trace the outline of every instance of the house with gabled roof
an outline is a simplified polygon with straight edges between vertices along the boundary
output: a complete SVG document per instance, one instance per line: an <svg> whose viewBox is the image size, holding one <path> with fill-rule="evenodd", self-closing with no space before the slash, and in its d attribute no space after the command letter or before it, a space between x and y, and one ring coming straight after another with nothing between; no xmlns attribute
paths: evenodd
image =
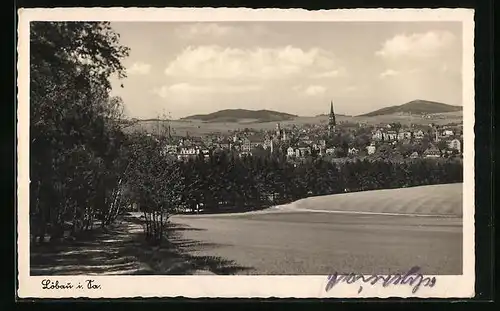
<svg viewBox="0 0 500 311"><path fill-rule="evenodd" d="M428 149L424 151L423 156L427 158L436 158L441 157L441 151L435 146L433 145L428 148Z"/></svg>
<svg viewBox="0 0 500 311"><path fill-rule="evenodd" d="M246 152L250 152L252 149L263 145L263 141L264 141L263 137L260 135L254 134L248 136L243 139L242 150L242 151Z"/></svg>

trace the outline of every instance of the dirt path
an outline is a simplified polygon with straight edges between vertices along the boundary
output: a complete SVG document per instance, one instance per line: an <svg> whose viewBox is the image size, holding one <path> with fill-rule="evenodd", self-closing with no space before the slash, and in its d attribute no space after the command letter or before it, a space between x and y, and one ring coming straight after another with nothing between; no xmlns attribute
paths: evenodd
<svg viewBox="0 0 500 311"><path fill-rule="evenodd" d="M30 255L32 275L47 275L100 274L104 275L111 274L139 274L148 273L152 271L148 264L141 262L134 250L143 243L139 240L143 237L141 224L130 219L124 218L116 223L114 226L106 230L98 228L91 232L86 236L74 242L63 242L57 245L50 245L36 246L32 247Z"/></svg>

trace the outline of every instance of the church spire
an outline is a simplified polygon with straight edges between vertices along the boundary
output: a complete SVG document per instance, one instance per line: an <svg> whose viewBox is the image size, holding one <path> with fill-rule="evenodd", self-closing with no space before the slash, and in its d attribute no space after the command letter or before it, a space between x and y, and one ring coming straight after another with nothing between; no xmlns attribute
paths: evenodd
<svg viewBox="0 0 500 311"><path fill-rule="evenodd" d="M328 133L329 135L333 135L335 131L336 124L335 113L334 115L333 105L333 101L331 101L331 107L329 117L328 129Z"/></svg>

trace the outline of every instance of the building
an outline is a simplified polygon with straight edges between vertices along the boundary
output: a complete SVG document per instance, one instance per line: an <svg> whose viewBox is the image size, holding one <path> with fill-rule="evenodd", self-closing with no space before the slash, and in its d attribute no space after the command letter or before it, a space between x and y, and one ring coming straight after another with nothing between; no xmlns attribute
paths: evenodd
<svg viewBox="0 0 500 311"><path fill-rule="evenodd" d="M396 131L390 130L384 133L383 134L383 140L386 141L392 141L397 140L397 135Z"/></svg>
<svg viewBox="0 0 500 311"><path fill-rule="evenodd" d="M285 141L289 139L289 137L288 137L285 129L282 129L280 124L278 123L277 122L276 127L274 138L279 141Z"/></svg>
<svg viewBox="0 0 500 311"><path fill-rule="evenodd" d="M370 145L366 147L368 155L374 154L376 150L376 149L375 145L371 144L373 145Z"/></svg>
<svg viewBox="0 0 500 311"><path fill-rule="evenodd" d="M251 152L247 152L243 151L245 152L240 152L238 155L240 158L252 156L252 153Z"/></svg>
<svg viewBox="0 0 500 311"><path fill-rule="evenodd" d="M311 154L311 152L310 147L300 147L296 149L295 148L295 153L296 157L304 157Z"/></svg>
<svg viewBox="0 0 500 311"><path fill-rule="evenodd" d="M440 141L440 137L439 132L437 129L433 129L434 134L433 137L434 135L434 140L435 142L439 142Z"/></svg>
<svg viewBox="0 0 500 311"><path fill-rule="evenodd" d="M328 134L329 136L333 136L335 132L336 128L336 120L333 107L333 101L331 101L331 107L329 116L328 127Z"/></svg>
<svg viewBox="0 0 500 311"><path fill-rule="evenodd" d="M410 156L410 158L414 159L419 157L418 152L414 151L416 152L413 152Z"/></svg>
<svg viewBox="0 0 500 311"><path fill-rule="evenodd" d="M326 154L334 154L335 152L335 147L330 147L332 148L327 148L325 151Z"/></svg>
<svg viewBox="0 0 500 311"><path fill-rule="evenodd" d="M382 131L378 129L379 130L374 131L372 135L372 139L375 140L382 140L383 138L383 133Z"/></svg>
<svg viewBox="0 0 500 311"><path fill-rule="evenodd" d="M177 153L177 146L175 145L168 144L164 146L163 147L161 153L162 155L173 154Z"/></svg>
<svg viewBox="0 0 500 311"><path fill-rule="evenodd" d="M272 146L272 139L268 138L266 138L265 140L264 138L263 144L263 148L266 150L271 148Z"/></svg>
<svg viewBox="0 0 500 311"><path fill-rule="evenodd" d="M412 133L408 131L402 131L398 133L398 140L407 140L411 139Z"/></svg>
<svg viewBox="0 0 500 311"><path fill-rule="evenodd" d="M449 148L451 149L458 150L456 151L461 152L462 148L461 150L461 144L460 140L456 139L454 139L449 142Z"/></svg>
<svg viewBox="0 0 500 311"><path fill-rule="evenodd" d="M182 147L179 152L177 156L178 159L181 160L186 160L190 158L196 158L200 152L200 150L196 148L192 147Z"/></svg>
<svg viewBox="0 0 500 311"><path fill-rule="evenodd" d="M287 156L292 157L295 155L295 151L292 147L288 147L287 150Z"/></svg>
<svg viewBox="0 0 500 311"><path fill-rule="evenodd" d="M246 153L246 152L250 152L252 149L252 147L251 142L249 138L244 138L243 140L243 144L241 146L241 150Z"/></svg>
<svg viewBox="0 0 500 311"><path fill-rule="evenodd" d="M358 149L353 147L354 148L349 148L348 150L348 154L351 155L357 155L359 151Z"/></svg>
<svg viewBox="0 0 500 311"><path fill-rule="evenodd" d="M450 137L454 135L454 132L451 130L447 130L449 129L445 130L442 132L442 136L446 137Z"/></svg>
<svg viewBox="0 0 500 311"><path fill-rule="evenodd" d="M413 133L413 137L418 140L421 139L423 139L425 134L424 133L422 130L417 130L419 131L416 131Z"/></svg>
<svg viewBox="0 0 500 311"><path fill-rule="evenodd" d="M426 150L424 151L423 156L427 158L436 158L441 157L441 152L437 147L433 146L431 146Z"/></svg>
<svg viewBox="0 0 500 311"><path fill-rule="evenodd" d="M208 149L205 149L201 150L201 153L205 159L208 159L210 156L210 151Z"/></svg>
<svg viewBox="0 0 500 311"><path fill-rule="evenodd" d="M252 149L257 147L261 145L263 141L262 138L256 135L252 135L248 137L247 136L244 140L243 138L243 144L241 150L244 152L250 152Z"/></svg>

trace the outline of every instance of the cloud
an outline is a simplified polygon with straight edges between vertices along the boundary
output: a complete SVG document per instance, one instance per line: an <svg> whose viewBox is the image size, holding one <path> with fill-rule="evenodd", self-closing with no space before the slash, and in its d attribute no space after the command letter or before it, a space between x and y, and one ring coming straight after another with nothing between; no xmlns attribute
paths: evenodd
<svg viewBox="0 0 500 311"><path fill-rule="evenodd" d="M430 58L438 55L443 51L449 48L455 40L455 36L451 32L443 31L430 31L425 33L417 33L409 35L403 34L397 35L383 43L382 48L376 52L376 55L387 59L410 58Z"/></svg>
<svg viewBox="0 0 500 311"><path fill-rule="evenodd" d="M176 83L178 84L167 85L154 89L152 92L163 98L166 98L170 96L183 95L210 93L214 94L217 93L225 93L229 94L250 92L254 91L258 91L262 88L257 85L197 85L186 83Z"/></svg>
<svg viewBox="0 0 500 311"><path fill-rule="evenodd" d="M336 69L329 71L317 73L312 75L312 78L334 78L338 77L343 76L347 73L346 72L344 68L338 68L340 69Z"/></svg>
<svg viewBox="0 0 500 311"><path fill-rule="evenodd" d="M305 93L306 94L310 96L314 96L324 94L326 90L326 88L322 86L318 86L314 85L315 86L310 86L306 88Z"/></svg>
<svg viewBox="0 0 500 311"><path fill-rule="evenodd" d="M127 73L133 75L145 75L149 73L151 69L151 65L146 63L138 62L134 62L131 67L127 69Z"/></svg>
<svg viewBox="0 0 500 311"><path fill-rule="evenodd" d="M400 74L400 72L392 69L388 69L381 73L380 73L379 77L383 79L389 77L391 77L396 76Z"/></svg>
<svg viewBox="0 0 500 311"><path fill-rule="evenodd" d="M229 35L235 32L235 28L230 26L222 25L215 23L197 23L193 24L189 24L180 26L175 29L175 33L178 37L183 38L206 37L206 36L221 37Z"/></svg>
<svg viewBox="0 0 500 311"><path fill-rule="evenodd" d="M281 79L299 75L309 75L320 72L329 72L335 70L336 63L332 54L321 49L315 48L304 50L290 46L279 48L258 48L250 49L226 48L215 45L208 46L186 47L165 69L165 75L187 78L216 79Z"/></svg>
<svg viewBox="0 0 500 311"><path fill-rule="evenodd" d="M295 92L299 93L302 95L312 96L316 96L324 94L327 91L326 87L319 85L315 85L303 86L299 85L292 88Z"/></svg>

